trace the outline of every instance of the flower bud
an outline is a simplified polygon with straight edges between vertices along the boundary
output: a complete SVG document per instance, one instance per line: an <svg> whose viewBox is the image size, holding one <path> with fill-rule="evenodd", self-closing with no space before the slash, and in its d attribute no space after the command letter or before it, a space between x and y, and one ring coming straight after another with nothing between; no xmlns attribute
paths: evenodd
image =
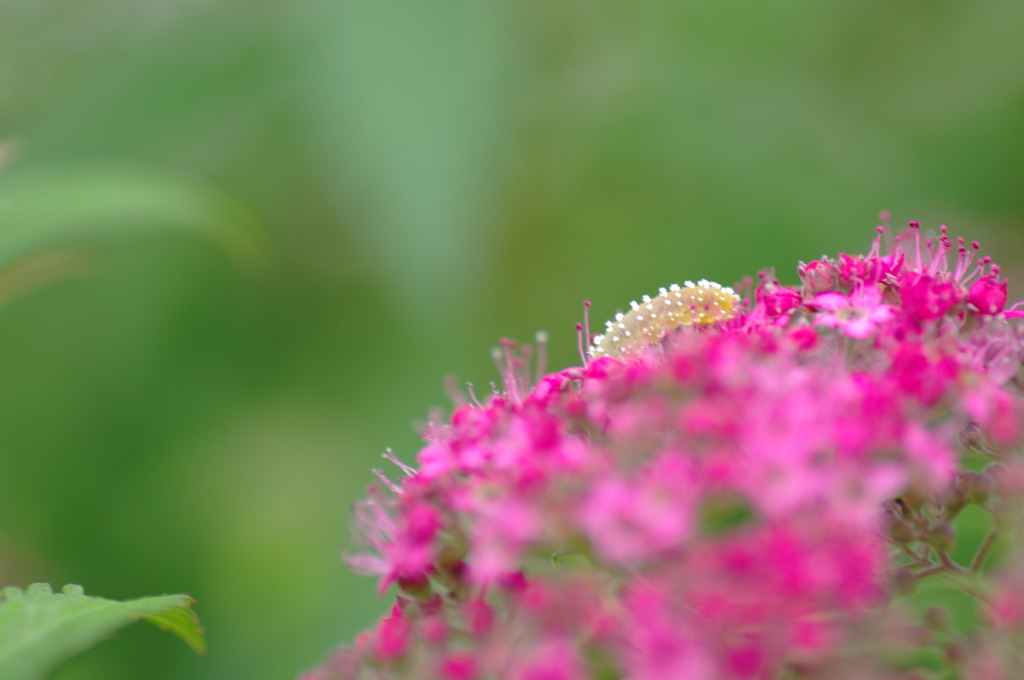
<svg viewBox="0 0 1024 680"><path fill-rule="evenodd" d="M947 518L953 518L966 506L967 500L964 492L958 485L954 484L949 486L943 493L941 499Z"/></svg>
<svg viewBox="0 0 1024 680"><path fill-rule="evenodd" d="M927 499L922 490L916 487L909 487L899 499L906 507L909 511L915 511L919 509Z"/></svg>
<svg viewBox="0 0 1024 680"><path fill-rule="evenodd" d="M905 545L914 541L916 532L912 523L904 519L889 514L885 519L884 530L885 535L891 540L896 543Z"/></svg>
<svg viewBox="0 0 1024 680"><path fill-rule="evenodd" d="M994 275L987 275L981 277L970 286L968 293L968 301L983 315L994 315L1002 312L1006 305L1008 294L1007 281L998 281Z"/></svg>
<svg viewBox="0 0 1024 680"><path fill-rule="evenodd" d="M962 428L958 436L960 445L965 449L969 451L975 451L984 449L985 445L985 439L983 429L975 422L971 422Z"/></svg>
<svg viewBox="0 0 1024 680"><path fill-rule="evenodd" d="M982 506L987 503L995 487L994 481L985 473L963 472L958 475L957 483L962 492L967 503Z"/></svg>
<svg viewBox="0 0 1024 680"><path fill-rule="evenodd" d="M955 546L955 532L951 524L947 522L937 524L933 527L926 538L926 542L937 551L941 553L947 553Z"/></svg>
<svg viewBox="0 0 1024 680"><path fill-rule="evenodd" d="M806 264L801 263L798 267L798 274L803 282L805 290L809 295L837 289L837 274L834 263L828 260L822 261L816 260Z"/></svg>

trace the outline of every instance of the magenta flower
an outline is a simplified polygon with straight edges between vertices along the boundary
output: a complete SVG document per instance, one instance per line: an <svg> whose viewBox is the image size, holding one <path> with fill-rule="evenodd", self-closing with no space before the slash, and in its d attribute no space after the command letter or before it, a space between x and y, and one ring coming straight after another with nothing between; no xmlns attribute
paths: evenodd
<svg viewBox="0 0 1024 680"><path fill-rule="evenodd" d="M881 228L868 254L824 258L800 267L801 286L785 287L766 271L748 301L711 282L666 289L607 328L622 335L594 346L580 366L535 376L507 342L504 387L482 403L470 398L444 423L431 423L415 467L396 463L404 479L375 486L353 514L359 552L347 558L352 567L396 589L394 610L352 645L337 652L306 680L591 680L676 680L927 677L922 648L965 677L1018 678L1024 660L1009 631L1024 627L1024 584L1011 565L1024 563L1024 555L1010 554L1004 574L986 586L987 568L1000 531L1024 523L1024 463L1010 454L1021 445L1022 400L1016 382L1024 346L997 267L960 241L955 253L946 232L927 240L915 224L885 245ZM904 599L916 582L943 577L979 601L975 644L922 618ZM993 516L993 533L964 564L953 521L967 504ZM677 309L673 326L659 316L663 309ZM633 327L644 330L640 339L624 334Z"/></svg>
<svg viewBox="0 0 1024 680"><path fill-rule="evenodd" d="M971 285L968 291L968 300L981 315L994 315L1003 311L1007 302L1008 292L1007 281L998 279L998 271L996 273L980 277Z"/></svg>
<svg viewBox="0 0 1024 680"><path fill-rule="evenodd" d="M806 304L812 309L822 311L814 319L815 324L839 329L851 338L864 339L873 335L880 326L891 320L894 314L894 307L882 303L882 292L875 284L857 286L849 295L833 292L818 293Z"/></svg>

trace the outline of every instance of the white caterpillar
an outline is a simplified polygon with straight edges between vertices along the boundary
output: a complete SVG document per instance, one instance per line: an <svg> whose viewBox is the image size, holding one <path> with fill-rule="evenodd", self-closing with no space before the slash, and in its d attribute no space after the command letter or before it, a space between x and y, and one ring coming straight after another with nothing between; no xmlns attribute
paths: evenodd
<svg viewBox="0 0 1024 680"><path fill-rule="evenodd" d="M736 314L741 300L733 289L708 280L701 280L695 284L688 280L681 286L674 284L667 289L662 287L657 297L644 296L641 303L631 302L631 312L617 314L613 320L606 322L605 333L594 338L590 351L590 357L610 356L616 357L630 350L661 341L666 334L682 326L704 326L730 319Z"/></svg>

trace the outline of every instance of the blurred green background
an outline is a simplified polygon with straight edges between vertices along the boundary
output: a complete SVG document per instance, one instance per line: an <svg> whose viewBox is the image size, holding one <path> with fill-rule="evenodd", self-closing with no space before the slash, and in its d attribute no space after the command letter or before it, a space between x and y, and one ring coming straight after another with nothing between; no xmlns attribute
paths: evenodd
<svg viewBox="0 0 1024 680"><path fill-rule="evenodd" d="M14 298L0 310L0 582L80 582L89 593L115 598L184 591L196 596L211 650L203 660L157 630L138 625L60 670L58 679L292 678L371 622L384 607L370 579L349 575L338 556L347 539L347 516L387 446L409 461L419 448L414 422L447 403L444 376L474 381L481 392L495 376L488 351L502 335L529 340L538 328L550 331L553 368L578 361L574 326L588 297L597 323L635 297L681 279L706 277L726 284L773 264L783 282L794 282L796 261L867 247L880 209L979 239L1013 272L1024 272L1024 4L993 0L769 2L534 0L0 0L0 136L10 163L0 177L0 265L56 244L74 261L73 274Z"/></svg>

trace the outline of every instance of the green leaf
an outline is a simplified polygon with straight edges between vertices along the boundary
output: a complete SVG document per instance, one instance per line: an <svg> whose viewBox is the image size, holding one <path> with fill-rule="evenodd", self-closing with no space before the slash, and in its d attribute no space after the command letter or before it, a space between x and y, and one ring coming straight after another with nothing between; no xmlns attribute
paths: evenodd
<svg viewBox="0 0 1024 680"><path fill-rule="evenodd" d="M142 615L143 619L152 622L162 630L175 634L187 644L198 654L205 654L205 642L202 636L204 631L198 624L198 620L190 607L193 601L185 595L185 602L184 606L178 606L155 613Z"/></svg>
<svg viewBox="0 0 1024 680"><path fill-rule="evenodd" d="M34 680L42 677L63 661L95 645L117 630L139 619L145 619L178 636L196 652L202 654L205 650L201 628L191 608L193 600L184 594L149 597L121 602L85 595L81 586L67 584L60 593L55 594L47 583L32 584L25 592L11 586L0 591L0 676L5 680Z"/></svg>
<svg viewBox="0 0 1024 680"><path fill-rule="evenodd" d="M218 244L241 264L253 264L266 251L266 235L249 211L210 185L182 177L116 166L91 165L58 169L12 168L0 177L0 269L43 250L73 247L91 243L98 237L171 230L196 233Z"/></svg>
<svg viewBox="0 0 1024 680"><path fill-rule="evenodd" d="M364 228L347 230L346 237L385 275L380 281L402 302L412 288L425 298L446 299L451 309L474 292L461 283L486 274L487 264L479 255L491 251L501 219L500 163L517 131L514 124L515 96L501 87L515 69L503 3L455 0L424 3L413 0L377 0L373 2L327 2L304 16L307 23L289 52L308 65L308 76L296 82L297 104L307 106L306 125L317 145L318 172L327 185L337 187L330 197L345 214L357 214ZM425 325L445 316L446 310L413 304L407 311Z"/></svg>
<svg viewBox="0 0 1024 680"><path fill-rule="evenodd" d="M744 499L738 496L718 495L706 499L700 509L699 526L702 533L708 536L719 536L739 529L750 524L756 517L754 511Z"/></svg>

